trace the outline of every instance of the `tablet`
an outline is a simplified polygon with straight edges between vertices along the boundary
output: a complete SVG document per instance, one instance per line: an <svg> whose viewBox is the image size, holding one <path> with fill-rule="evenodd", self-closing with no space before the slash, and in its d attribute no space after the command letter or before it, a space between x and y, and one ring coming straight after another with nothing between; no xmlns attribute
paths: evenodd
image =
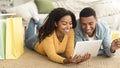
<svg viewBox="0 0 120 68"><path fill-rule="evenodd" d="M90 41L80 41L76 43L75 49L72 57L74 57L76 55L81 55L81 56L85 54L86 53L90 53L92 57L93 56L97 56L98 52L102 42L102 40L94 40Z"/></svg>

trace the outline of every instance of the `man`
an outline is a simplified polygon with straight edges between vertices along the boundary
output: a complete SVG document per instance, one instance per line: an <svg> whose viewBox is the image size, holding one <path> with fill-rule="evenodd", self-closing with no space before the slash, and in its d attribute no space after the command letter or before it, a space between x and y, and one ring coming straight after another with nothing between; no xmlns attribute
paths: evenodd
<svg viewBox="0 0 120 68"><path fill-rule="evenodd" d="M77 20L77 27L75 29L75 39L76 43L78 41L82 41L97 40L102 40L102 46L100 47L98 55L102 55L113 56L116 50L120 48L120 38L118 39L114 39L116 40L111 41L110 35L110 31L108 25L103 21L98 21L98 19L97 19L95 11L91 8L90 7L86 7L88 8L85 8L81 11L79 16L79 20Z"/></svg>

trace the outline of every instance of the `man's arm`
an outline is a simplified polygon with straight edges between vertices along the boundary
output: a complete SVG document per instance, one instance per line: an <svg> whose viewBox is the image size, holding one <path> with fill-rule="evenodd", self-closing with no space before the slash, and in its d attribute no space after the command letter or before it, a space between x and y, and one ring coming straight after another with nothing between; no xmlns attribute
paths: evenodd
<svg viewBox="0 0 120 68"><path fill-rule="evenodd" d="M111 52L111 41L110 32L109 28L107 24L103 24L104 28L103 31L102 35L103 33L103 41L102 39L103 43L102 41L103 48L103 52L104 51L106 55L110 57L110 56L114 56L114 52Z"/></svg>

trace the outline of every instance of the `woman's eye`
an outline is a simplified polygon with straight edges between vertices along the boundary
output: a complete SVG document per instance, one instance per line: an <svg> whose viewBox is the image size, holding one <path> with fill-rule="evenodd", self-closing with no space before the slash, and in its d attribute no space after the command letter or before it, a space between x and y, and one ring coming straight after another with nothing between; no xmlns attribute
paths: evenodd
<svg viewBox="0 0 120 68"><path fill-rule="evenodd" d="M62 24L65 25L67 24Z"/></svg>
<svg viewBox="0 0 120 68"><path fill-rule="evenodd" d="M63 25L66 25L66 23L63 23Z"/></svg>
<svg viewBox="0 0 120 68"><path fill-rule="evenodd" d="M72 25L72 22L69 24Z"/></svg>

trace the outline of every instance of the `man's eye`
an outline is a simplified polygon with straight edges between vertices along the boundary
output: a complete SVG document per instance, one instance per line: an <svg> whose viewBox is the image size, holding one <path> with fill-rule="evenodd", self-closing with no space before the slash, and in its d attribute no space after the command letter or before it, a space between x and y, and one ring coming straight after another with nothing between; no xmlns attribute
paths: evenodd
<svg viewBox="0 0 120 68"><path fill-rule="evenodd" d="M83 24L81 25L85 25L87 24Z"/></svg>
<svg viewBox="0 0 120 68"><path fill-rule="evenodd" d="M89 24L92 25L93 25L93 21L92 23Z"/></svg>

